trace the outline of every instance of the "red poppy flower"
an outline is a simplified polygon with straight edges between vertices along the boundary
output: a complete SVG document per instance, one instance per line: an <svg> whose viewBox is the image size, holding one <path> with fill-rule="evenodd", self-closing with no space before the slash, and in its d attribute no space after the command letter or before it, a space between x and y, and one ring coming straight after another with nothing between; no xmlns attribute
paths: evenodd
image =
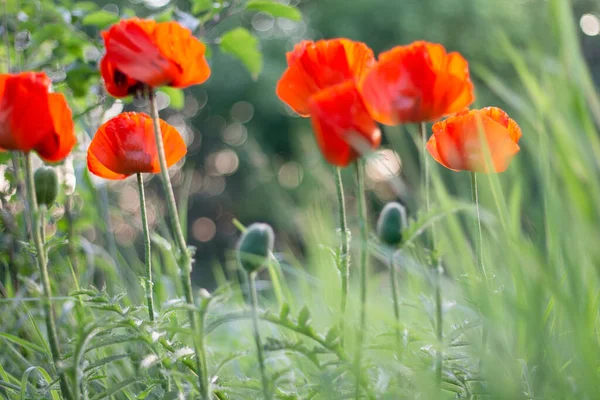
<svg viewBox="0 0 600 400"><path fill-rule="evenodd" d="M399 46L380 54L378 63L365 75L359 87L365 102L374 119L387 125L432 121L462 111L474 101L473 85L470 79L467 61L457 52L447 53L442 45L419 41L406 46Z"/></svg>
<svg viewBox="0 0 600 400"><path fill-rule="evenodd" d="M133 174L140 173L160 173L160 168L153 127L153 122L150 116L144 113L127 112L121 114L102 125L96 133L89 147L87 158L88 168L94 175L113 180L122 180ZM176 129L160 119L160 126L167 162L169 167L181 160L187 151L186 145Z"/></svg>
<svg viewBox="0 0 600 400"><path fill-rule="evenodd" d="M356 80L362 76L366 70L375 63L373 52L364 43L356 42L346 39L332 39L314 42L310 41L304 41L296 45L292 52L287 53L288 67L278 82L276 91L279 98L300 115L305 117L310 115L308 102L311 96L324 89L348 80Z"/></svg>
<svg viewBox="0 0 600 400"><path fill-rule="evenodd" d="M49 93L51 81L45 73L24 72L17 74L0 74L0 148L7 150L14 150L26 152L35 151L46 161L57 162L63 160L72 150L76 142L71 111L63 94Z"/></svg>
<svg viewBox="0 0 600 400"><path fill-rule="evenodd" d="M521 129L515 121L509 118L503 110L495 107L488 107L480 110L465 111L433 125L433 134L427 144L427 149L433 158L445 167L456 171L465 170L475 172L502 172L506 170L513 156L519 152L520 148L517 144L522 135ZM489 171L485 161L489 155L493 170Z"/></svg>
<svg viewBox="0 0 600 400"><path fill-rule="evenodd" d="M151 87L168 86L183 88L206 81L210 75L210 69L205 58L205 45L193 36L190 30L175 22L158 23L154 21L134 18L121 21L102 33L106 49L106 55L101 59L100 68L108 93L116 97L124 97L134 92L145 84Z"/></svg>
<svg viewBox="0 0 600 400"><path fill-rule="evenodd" d="M308 108L317 142L325 158L329 163L341 167L345 167L365 153L377 148L381 141L381 133L377 125L369 114L353 81L349 80L321 91L309 99Z"/></svg>

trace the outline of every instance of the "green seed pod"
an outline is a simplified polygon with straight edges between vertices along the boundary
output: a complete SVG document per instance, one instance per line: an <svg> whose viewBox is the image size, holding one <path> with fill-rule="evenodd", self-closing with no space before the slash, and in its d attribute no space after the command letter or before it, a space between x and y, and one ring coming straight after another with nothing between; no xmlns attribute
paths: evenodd
<svg viewBox="0 0 600 400"><path fill-rule="evenodd" d="M272 251L274 244L274 234L272 229L268 224L260 223L254 223L248 227L239 240L237 247L237 255L241 266L249 273L257 271L263 267L269 256L270 251Z"/></svg>
<svg viewBox="0 0 600 400"><path fill-rule="evenodd" d="M59 187L57 174L54 168L45 166L42 166L35 171L34 178L36 193L36 197L38 205L44 205L48 207L52 206L57 198Z"/></svg>
<svg viewBox="0 0 600 400"><path fill-rule="evenodd" d="M391 202L385 206L380 215L377 225L377 233L380 240L388 245L395 246L399 245L402 241L402 232L407 224L407 220L405 207L396 202Z"/></svg>

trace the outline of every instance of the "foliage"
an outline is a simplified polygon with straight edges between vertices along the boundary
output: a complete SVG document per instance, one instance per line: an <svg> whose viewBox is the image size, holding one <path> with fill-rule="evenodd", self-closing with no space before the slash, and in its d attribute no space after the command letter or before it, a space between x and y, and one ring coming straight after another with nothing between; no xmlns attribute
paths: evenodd
<svg viewBox="0 0 600 400"><path fill-rule="evenodd" d="M404 24L424 25L411 17L422 7L449 18L445 26L432 25L429 40L455 30L447 40L465 48L476 78L487 87L482 96L508 106L523 128L522 152L505 174L481 176L480 192L483 211L485 280L479 274L474 252L475 212L469 201L468 177L433 167L434 207L429 213L422 212L416 134L411 127L386 129L386 148L397 150L403 161L402 175L382 181L371 179L368 193L371 223L384 200L396 197L406 204L411 218L400 249L391 249L372 236L369 243L371 257L380 261L370 270L363 370L356 372L355 361L359 302L355 256L351 256L352 279L347 316L339 315L339 276L333 174L318 158L311 140L300 132L308 128L275 110L272 79L274 68L284 62L283 51L247 26L237 26L261 12L298 21L297 9L272 1L233 2L193 0L155 10L157 18L175 18L190 26L211 45L213 53L214 78L208 89L165 90L163 114L169 117L188 115L187 124L202 132L202 143L192 142L188 163L204 167L199 172L187 167L177 171L179 206L195 221L217 201L246 222L262 217L273 222L277 233L276 252L258 279L260 325L271 391L277 399L326 399L354 397L356 381L364 398L391 399L436 398L553 399L595 398L600 390L598 326L600 249L597 245L600 196L600 100L580 50L570 3L565 0L522 2L495 8L487 1L411 1L406 15L397 12L399 2L343 2L347 12L335 26L322 23L335 7L316 1L305 4L305 20L322 28L323 35L373 35L378 50L407 36L392 30L391 14ZM210 288L200 275L214 274L216 290L195 290L196 306L187 305L176 294L182 292L175 252L161 213L159 188L150 187L148 196L156 214L152 238L157 320L149 323L144 305L143 257L138 232L139 209L122 200L131 186L109 186L88 176L80 150L74 157L75 172L67 164L57 167L63 179L61 196L45 215L55 308L64 364L52 365L32 248L27 242L28 223L11 158L2 158L6 181L1 191L0 226L0 397L11 399L60 399L57 376L64 371L82 399L189 399L198 395L193 339L206 345L208 370L214 399L245 399L261 397L261 385L251 330L248 285L231 251L219 259L201 242L197 252L198 286ZM8 0L3 32L12 50L9 55L11 70L44 69L53 77L55 90L67 93L76 116L82 150L103 118L115 109L146 107L129 98L124 104L105 98L97 70L101 49L99 32L119 18L145 12L142 6L125 3L115 7L94 2ZM218 116L229 112L239 100L251 100L264 119L227 121L251 137L239 148L240 172L230 178L228 191L213 201L194 197L195 174L200 173L207 192L222 176L211 175L209 156L224 149ZM462 32L455 7L459 2L474 13L476 8L515 16L511 6L535 9L539 20L520 20L512 26L498 25L504 34L476 37L468 27ZM303 167L303 182L292 192L276 184L284 162L274 154L284 149ZM443 342L436 340L433 260L442 260ZM396 327L387 275L390 257L400 277L400 352L395 343ZM551 28L552 46L542 46L525 32L536 24ZM443 353L441 393L435 385L435 352ZM350 207L351 249L358 249L357 221ZM427 249L427 234L434 230L441 246L435 254ZM208 105L202 112L185 114L189 103L201 104L208 91ZM349 172L343 172L351 205L356 195ZM344 23L357 15L372 20L374 24ZM191 310L201 322L194 332L187 319ZM263 66L266 79L253 84L243 81L258 76ZM250 70L244 78L232 79L243 65ZM237 236L229 222L225 245ZM366 164L383 162L374 155ZM281 136L301 137L290 143ZM472 17L474 27L486 23ZM68 185L76 177L75 193ZM0 50L7 59L6 43Z"/></svg>

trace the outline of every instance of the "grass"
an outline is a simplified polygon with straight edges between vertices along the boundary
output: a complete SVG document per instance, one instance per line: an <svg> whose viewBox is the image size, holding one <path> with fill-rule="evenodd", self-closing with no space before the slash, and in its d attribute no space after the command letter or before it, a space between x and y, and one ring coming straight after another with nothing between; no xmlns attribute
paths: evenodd
<svg viewBox="0 0 600 400"><path fill-rule="evenodd" d="M472 70L523 127L522 151L504 175L478 175L483 235L481 254L489 278L483 280L476 258L475 245L478 235L468 173L452 173L431 163L432 209L426 213L420 196L403 190L399 195L408 202L411 220L401 249L384 247L373 235L378 202L368 191L370 262L366 318L360 375L355 373L356 331L360 324L359 237L353 170L343 171L351 236L351 275L346 316L339 314L341 286L337 253L339 242L334 173L318 164L305 178L315 185L298 205L281 198L281 207L293 214L305 247L301 257L280 239L268 269L257 276L259 326L265 353L266 370L275 399L334 399L355 397L355 382L359 382L360 398L385 399L594 399L600 391L600 348L598 338L600 299L600 164L600 102L581 54L568 1L550 0L547 6L557 45L553 54L517 49L500 37L497 46L512 63L521 86L509 87L484 65L473 65ZM148 322L143 291L135 277L143 275L143 255L130 248L101 246L83 236L71 238L78 252L76 281L71 273L67 249L57 234L48 245L53 299L64 362L54 366L47 337L37 274L20 277L20 289L6 282L6 296L0 299L0 397L11 399L60 399L58 375L65 373L84 399L175 399L199 397L192 337L205 346L213 399L260 399L263 392L252 331L248 281L238 272L235 257L213 269L220 287L211 293L195 289L196 306L188 305L176 295L182 291L172 244L159 233L152 234L156 321ZM103 222L102 197L86 182L78 186L78 194L86 203L86 219ZM428 265L439 255L442 260L443 341L437 340L435 286L438 279ZM388 267L390 256L397 269L401 342L398 349ZM397 129L386 131L391 143L405 161L417 156L404 153L413 137ZM435 222L437 253L425 249L425 236ZM436 384L436 353L442 354L441 391ZM199 324L194 331L189 325L188 312L196 313ZM104 226L96 227L100 239L110 236ZM408 176L407 181L419 182L419 176Z"/></svg>

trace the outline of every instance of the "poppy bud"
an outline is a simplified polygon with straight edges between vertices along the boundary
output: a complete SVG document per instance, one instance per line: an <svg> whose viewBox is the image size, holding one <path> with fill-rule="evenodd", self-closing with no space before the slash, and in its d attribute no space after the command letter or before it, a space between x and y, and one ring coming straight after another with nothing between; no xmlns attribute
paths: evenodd
<svg viewBox="0 0 600 400"><path fill-rule="evenodd" d="M239 240L237 247L237 256L242 267L249 273L255 272L263 267L269 256L270 251L272 251L274 243L274 234L270 225L262 223L254 223L248 227Z"/></svg>
<svg viewBox="0 0 600 400"><path fill-rule="evenodd" d="M50 167L42 166L35 171L34 178L36 193L36 197L38 205L43 205L50 207L55 201L57 197L59 187L57 174L54 168Z"/></svg>
<svg viewBox="0 0 600 400"><path fill-rule="evenodd" d="M380 215L377 225L377 233L380 240L388 245L395 246L399 245L402 241L402 232L407 224L407 220L405 207L396 202L391 202L385 206Z"/></svg>

